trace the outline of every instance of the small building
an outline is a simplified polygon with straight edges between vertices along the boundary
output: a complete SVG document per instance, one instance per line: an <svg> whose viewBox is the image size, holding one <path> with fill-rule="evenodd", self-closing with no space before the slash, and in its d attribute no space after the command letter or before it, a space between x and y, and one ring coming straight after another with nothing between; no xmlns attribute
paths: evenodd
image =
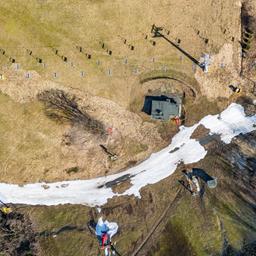
<svg viewBox="0 0 256 256"><path fill-rule="evenodd" d="M144 105L142 111L146 113L152 117L153 119L168 120L175 117L181 117L182 99L180 96L176 95L171 95L165 96L167 95L162 95L160 96L146 96L145 98Z"/></svg>

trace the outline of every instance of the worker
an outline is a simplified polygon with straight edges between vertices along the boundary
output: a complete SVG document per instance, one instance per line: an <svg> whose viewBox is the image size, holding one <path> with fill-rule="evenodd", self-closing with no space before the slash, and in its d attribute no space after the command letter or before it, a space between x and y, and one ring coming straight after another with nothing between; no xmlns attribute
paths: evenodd
<svg viewBox="0 0 256 256"><path fill-rule="evenodd" d="M177 116L176 116L171 119L174 123L175 122L176 125L179 126L181 125L181 121L179 117Z"/></svg>
<svg viewBox="0 0 256 256"><path fill-rule="evenodd" d="M181 171L183 172L189 184L189 187L192 194L193 195L195 196L199 194L201 190L200 187L199 180L197 176L193 174L193 170L185 170Z"/></svg>
<svg viewBox="0 0 256 256"><path fill-rule="evenodd" d="M112 250L113 254L116 253L118 254L111 242L112 237L116 234L118 230L118 226L117 223L113 222L108 222L106 219L105 222L101 216L98 220L97 225L94 221L90 221L89 224L89 228L93 230L95 230L94 231L96 235L100 246L103 251L104 249L105 255L106 256L110 256Z"/></svg>

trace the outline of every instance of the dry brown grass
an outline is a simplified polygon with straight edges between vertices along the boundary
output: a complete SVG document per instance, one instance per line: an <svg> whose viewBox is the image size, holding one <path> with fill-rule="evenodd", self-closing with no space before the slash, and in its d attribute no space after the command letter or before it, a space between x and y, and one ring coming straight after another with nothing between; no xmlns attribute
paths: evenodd
<svg viewBox="0 0 256 256"><path fill-rule="evenodd" d="M165 0L149 2L132 0L128 1L115 0L110 4L106 1L70 1L66 0L54 1L24 1L10 0L3 3L0 10L0 47L7 52L0 57L1 72L6 76L6 80L0 81L0 90L12 98L7 100L1 96L1 118L5 120L0 125L3 131L0 157L3 161L2 168L3 172L2 181L23 182L31 181L85 178L101 175L106 172L115 172L124 167L131 161L140 161L154 151L162 147L175 131L175 126L152 122L148 117L131 113L125 110L131 109L138 113L143 103L143 97L147 89L147 85L141 90L141 79L148 76L170 73L175 77L182 77L188 85L195 86L194 70L191 61L162 39L155 39L156 45L150 44L150 30L153 23L165 26L170 32L169 38L175 42L181 39L180 46L198 60L203 52L217 53L224 43L232 43L235 51L239 45L238 40L240 35L239 24L240 10L238 4L231 0L223 2L218 1L214 4L197 0L192 2L184 1ZM39 92L52 89L59 89L78 96L80 105L86 108L89 103L89 114L107 127L115 127L113 137L108 141L100 141L116 149L121 158L113 164L107 163L107 158L98 146L98 141L93 137L67 125L59 125L46 118L41 107L36 103L31 103ZM190 124L206 113L190 102L191 112L188 111ZM21 65L18 71L14 65L11 69L7 56L14 58ZM65 145L65 136L73 136L74 142L72 146ZM80 169L77 173L67 174L64 170L76 166ZM29 70L34 70L29 79L24 77ZM37 63L35 58L42 58L43 64ZM160 83L154 85L158 90L162 87ZM80 53L76 46L80 46L84 49ZM231 36L235 36L235 42L231 42ZM129 49L129 45L134 45L134 50ZM107 50L112 50L112 55L107 54ZM68 61L63 61L62 56L66 56ZM58 56L52 49L58 49ZM87 58L86 53L91 55L91 59ZM122 38L128 39L126 45ZM25 115L19 109L25 109ZM205 38L210 39L206 45ZM26 49L32 51L31 56ZM136 141L135 145L129 141ZM148 39L144 39L147 33Z"/></svg>

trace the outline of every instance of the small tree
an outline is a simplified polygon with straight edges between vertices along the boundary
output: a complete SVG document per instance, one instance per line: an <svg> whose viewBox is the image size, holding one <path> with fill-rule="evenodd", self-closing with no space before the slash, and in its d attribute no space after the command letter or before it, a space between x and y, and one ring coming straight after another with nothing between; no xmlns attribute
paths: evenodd
<svg viewBox="0 0 256 256"><path fill-rule="evenodd" d="M105 134L105 128L103 123L93 118L88 114L84 111L80 110L78 105L76 101L76 97L65 92L61 90L55 89L51 89L42 92L38 94L38 99L44 104L45 108L45 114L50 118L54 120L62 123L67 122L73 124L71 125L76 125L80 126L89 132L93 134L98 134L104 136Z"/></svg>

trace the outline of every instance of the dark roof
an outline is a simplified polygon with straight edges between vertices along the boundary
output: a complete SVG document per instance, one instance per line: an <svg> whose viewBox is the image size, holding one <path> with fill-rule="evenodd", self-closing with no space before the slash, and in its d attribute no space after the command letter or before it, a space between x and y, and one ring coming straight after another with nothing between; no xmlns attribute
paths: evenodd
<svg viewBox="0 0 256 256"><path fill-rule="evenodd" d="M147 96L146 95L144 104L143 109L142 111L152 116L152 118L157 119L168 120L173 117L178 116L180 117L181 111L181 105L182 101L180 97L176 95L170 96L160 95L162 96Z"/></svg>

